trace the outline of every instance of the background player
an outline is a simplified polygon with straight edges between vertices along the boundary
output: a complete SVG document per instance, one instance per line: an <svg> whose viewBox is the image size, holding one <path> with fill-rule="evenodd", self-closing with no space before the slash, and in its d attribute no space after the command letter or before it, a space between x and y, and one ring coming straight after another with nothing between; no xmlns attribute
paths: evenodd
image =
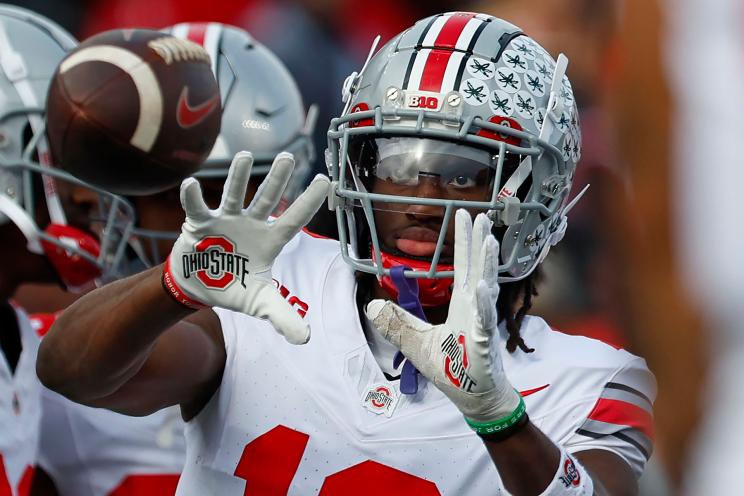
<svg viewBox="0 0 744 496"><path fill-rule="evenodd" d="M61 495L151 495L172 494L175 490L185 454L182 423L177 407L168 408L140 418L129 417L106 410L76 404L53 392L45 389L41 442L41 464ZM205 190L208 194L222 187L232 155L246 145L255 149L259 160L256 171L260 175L265 174L274 155L282 149L292 149L298 158L298 166L283 201L292 201L287 195L297 194L307 175L313 155L312 144L308 137L313 130L315 109L311 109L307 116L296 84L287 70L273 54L241 29L216 23L191 23L177 25L166 30L176 36L200 43L209 51L222 94L223 126L212 153L198 176L204 178ZM177 236L182 220L182 210L176 207L178 194L177 189L158 194L131 198L139 218L130 243L136 254L126 269L132 274L150 265L161 264ZM34 494L51 494L50 481L35 480ZM75 198L78 203L97 202L97 196L80 191ZM52 320L36 314L37 321L51 325Z"/></svg>
<svg viewBox="0 0 744 496"><path fill-rule="evenodd" d="M366 320L355 302L356 277L338 256L339 244L296 233L325 198L326 181L319 177L277 221L266 223L292 170L291 158L280 154L249 209L242 210L251 157L239 153L232 166L219 209L209 212L194 181L184 183L181 196L188 218L162 275L155 269L90 293L65 312L44 344L39 371L46 382L75 400L137 414L178 403L188 420L189 458L178 490L181 494L242 493L246 486L341 495L368 480L383 481L419 494L486 492L502 486L515 493L578 494L589 493L631 494L650 450L650 402L655 394L653 380L641 359L593 341L552 332L539 318L524 318L531 294L529 282L504 287L499 299L497 271L509 282L524 281L565 229L565 208L580 137L565 68L512 25L488 16L458 13L427 18L381 49L362 76L349 78L345 118L333 122L331 156L333 167L339 221L348 220L357 251L347 251L342 236L342 256L360 270L382 273L382 250L397 249L422 275L452 276L444 264L454 263L452 305L446 288L426 314L434 328L388 304L372 301ZM396 381L384 375L385 352L376 352L364 340L375 340L375 328L401 348L426 378L417 397L400 396ZM504 228L501 266L497 268L498 244L483 213L471 228L468 212L458 210L456 227L449 221L457 206L491 211ZM375 254L366 256L365 226L348 207L360 204ZM297 344L308 340L310 323L315 337L304 347L289 347L273 333L272 327ZM373 295L357 292L362 304L393 291L372 285ZM487 451L462 420L463 413L484 438ZM203 305L234 309L193 313L188 309ZM61 359L72 353L85 369ZM472 57L456 49L461 43L479 56ZM532 423L525 417L523 395L527 400ZM629 414L640 414L641 423L627 421ZM496 308L505 326L496 330ZM349 146L349 136L364 134L359 141ZM475 122L480 129L456 129ZM546 65L547 81L536 70ZM368 448L384 441L385 450ZM423 289L437 285L422 280Z"/></svg>
<svg viewBox="0 0 744 496"><path fill-rule="evenodd" d="M0 256L4 261L0 275L0 320L0 343L3 358L0 365L0 494L28 494L37 455L41 409L41 387L35 373L38 339L24 311L9 300L17 287L26 282L55 282L68 289L78 289L90 285L94 278L116 267L133 221L132 209L124 200L96 189L100 201L91 209L76 208L69 201L72 190L82 186L78 180L50 166L43 131L43 105L51 76L65 53L77 44L73 37L51 21L25 9L0 4L0 236L3 241ZM114 208L118 222L102 223ZM95 232L107 234L100 237L86 230L93 221Z"/></svg>

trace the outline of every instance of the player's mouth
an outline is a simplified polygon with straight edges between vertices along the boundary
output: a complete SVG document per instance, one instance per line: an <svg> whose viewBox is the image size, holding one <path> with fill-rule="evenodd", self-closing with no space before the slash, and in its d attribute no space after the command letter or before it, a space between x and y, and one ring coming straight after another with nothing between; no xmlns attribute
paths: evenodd
<svg viewBox="0 0 744 496"><path fill-rule="evenodd" d="M403 253L417 257L432 257L435 253L439 232L428 228L417 226L412 226L404 229L395 235L395 247ZM450 243L446 239L442 249L442 256L448 257L452 255L452 248Z"/></svg>

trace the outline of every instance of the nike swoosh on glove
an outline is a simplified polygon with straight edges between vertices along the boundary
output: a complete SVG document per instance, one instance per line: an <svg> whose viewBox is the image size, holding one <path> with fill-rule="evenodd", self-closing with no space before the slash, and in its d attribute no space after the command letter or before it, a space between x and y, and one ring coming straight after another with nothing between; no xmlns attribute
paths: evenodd
<svg viewBox="0 0 744 496"><path fill-rule="evenodd" d="M497 279L499 245L491 233L491 221L483 214L479 214L473 224L469 212L460 208L456 213L454 269L454 286L446 323L439 325L432 325L412 315L391 301L373 300L367 306L366 313L378 331L407 357L425 377L435 384L461 411L471 424L488 424L519 416L523 413L523 402L505 375L500 354L496 307L499 290Z"/></svg>
<svg viewBox="0 0 744 496"><path fill-rule="evenodd" d="M181 234L176 241L165 265L163 278L164 284L172 296L185 305L193 307L214 306L229 309L269 321L292 344L303 344L309 340L310 328L279 293L272 280L272 265L282 249L309 221L327 197L330 182L325 176L317 175L308 187L280 217L270 220L269 216L277 206L294 168L293 155L283 152L278 155L250 205L244 210L243 206L254 157L248 152L239 152L233 159L224 187L220 207L211 211L204 202L199 182L191 177L183 181L180 192L181 203L186 215Z"/></svg>

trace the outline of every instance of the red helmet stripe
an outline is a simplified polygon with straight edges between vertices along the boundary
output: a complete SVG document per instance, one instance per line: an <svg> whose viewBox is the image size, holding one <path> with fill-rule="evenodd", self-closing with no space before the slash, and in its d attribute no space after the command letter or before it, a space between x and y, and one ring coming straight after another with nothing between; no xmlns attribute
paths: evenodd
<svg viewBox="0 0 744 496"><path fill-rule="evenodd" d="M476 15L472 13L456 13L449 16L444 23L431 29L440 28L433 43L434 47L429 53L424 66L418 87L418 90L424 91L441 92L453 89L457 72L462 57L459 53L453 58L453 50L459 45L468 45L475 32L475 29L468 29L466 39L462 39L466 28ZM435 34L430 33L427 38ZM451 63L452 67L447 67ZM445 77L448 72L449 77Z"/></svg>
<svg viewBox="0 0 744 496"><path fill-rule="evenodd" d="M440 92L446 69L450 58L453 52L449 50L440 50L434 49L429 54L424 69L419 86L419 90L424 91Z"/></svg>
<svg viewBox="0 0 744 496"><path fill-rule="evenodd" d="M208 25L207 23L192 23L188 25L187 38L189 40L200 45L204 46L204 42Z"/></svg>
<svg viewBox="0 0 744 496"><path fill-rule="evenodd" d="M454 49L460 36L468 23L475 15L474 13L457 13L452 15L451 15L440 31L434 43L434 47L445 47Z"/></svg>

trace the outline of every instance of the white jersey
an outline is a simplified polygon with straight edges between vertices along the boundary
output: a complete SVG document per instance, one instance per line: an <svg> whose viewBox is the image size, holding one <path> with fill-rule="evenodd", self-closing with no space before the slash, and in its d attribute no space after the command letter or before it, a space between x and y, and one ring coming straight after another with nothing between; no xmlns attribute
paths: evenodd
<svg viewBox="0 0 744 496"><path fill-rule="evenodd" d="M42 395L42 414L39 465L49 474L61 496L162 496L174 493L185 457L185 441L179 407L171 407L145 417L131 417L104 409L93 408L75 403L56 393L44 388ZM39 321L48 316L39 316Z"/></svg>
<svg viewBox="0 0 744 496"><path fill-rule="evenodd" d="M0 495L27 495L30 488L34 468L36 464L39 438L39 424L41 416L41 385L36 375L36 359L40 340L34 331L25 312L19 308L15 308L21 339L22 350L15 371L12 373L4 353L0 352Z"/></svg>
<svg viewBox="0 0 744 496"><path fill-rule="evenodd" d="M274 266L273 274L284 296L311 325L312 334L308 345L290 346L268 323L236 312L218 310L228 354L221 386L209 403L186 427L187 460L177 493L181 496L263 494L314 495L329 496L355 494L364 485L395 488L394 493L424 495L449 494L494 494L494 489L503 487L496 469L481 440L468 428L460 412L437 388L422 378L416 396L398 395L398 382L386 380L365 339L355 300L355 277L349 266L342 261L337 241L316 239L302 232L286 246ZM524 340L537 351L531 354L502 352L505 370L512 384L523 394L531 421L552 439L572 452L591 449L609 450L624 458L639 475L652 449L651 403L655 396L655 382L642 359L591 339L554 332L538 317L528 317L522 328Z"/></svg>

